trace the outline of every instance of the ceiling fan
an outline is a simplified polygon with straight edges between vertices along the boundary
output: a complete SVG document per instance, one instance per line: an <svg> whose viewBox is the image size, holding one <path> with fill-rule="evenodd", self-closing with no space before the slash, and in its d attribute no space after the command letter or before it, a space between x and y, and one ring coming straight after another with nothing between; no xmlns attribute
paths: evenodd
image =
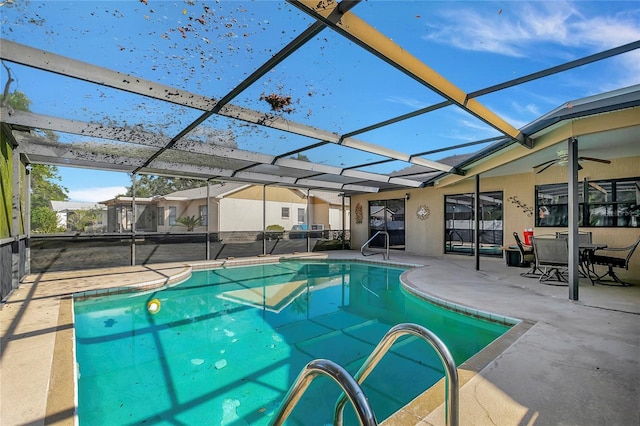
<svg viewBox="0 0 640 426"><path fill-rule="evenodd" d="M547 161L537 165L533 166L534 169L542 168L536 172L537 175L553 165L557 164L562 165L566 165L568 162L568 150L558 150L556 159ZM589 161L598 162L606 164L610 164L612 162L609 160L602 159L591 157L587 157L579 156L578 159L579 160L578 167L579 171L583 168L580 164L581 161Z"/></svg>

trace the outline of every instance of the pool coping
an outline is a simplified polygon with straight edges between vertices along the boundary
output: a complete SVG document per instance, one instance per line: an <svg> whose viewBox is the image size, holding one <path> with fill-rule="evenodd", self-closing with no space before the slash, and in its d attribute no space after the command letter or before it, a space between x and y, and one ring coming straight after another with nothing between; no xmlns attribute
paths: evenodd
<svg viewBox="0 0 640 426"><path fill-rule="evenodd" d="M401 274L400 281L403 288L416 297L450 310L473 317L511 326L509 330L466 361L457 367L459 384L459 391L488 365L532 327L536 322L529 320L522 320L468 307L428 293L415 287L407 278L407 274L411 269L427 267L428 265L400 262L381 261L373 259L332 259L322 254L305 253L285 256L262 256L258 257L195 262L184 265L183 270L168 277L129 285L75 292L60 298L59 317L53 356L53 363L57 368L52 368L46 406L45 424L56 423L61 418L69 417L69 400L73 400L73 424L78 426L78 383L77 376L73 300L125 293L143 293L177 285L188 279L194 271L243 266L278 263L282 261L354 262L409 269ZM445 403L446 376L444 377L379 424L387 426L400 426L419 423L427 416ZM73 387L69 386L67 377L73 377Z"/></svg>
<svg viewBox="0 0 640 426"><path fill-rule="evenodd" d="M460 422L466 424L488 425L554 424L558 421L568 424L614 423L631 424L637 421L637 392L640 381L638 350L638 317L640 313L640 280L634 280L635 286L619 287L592 284L581 278L580 300L568 300L566 287L542 285L536 280L521 276L522 268L507 267L502 259L483 259L481 269L475 268L473 256L425 256L408 253L393 253L391 262L413 263L429 267L410 269L409 279L419 288L448 300L513 317L535 319L535 325L500 354L460 389ZM167 263L29 274L0 308L2 330L2 361L0 365L1 398L0 423L9 425L54 423L72 426L75 407L72 397L57 413L50 410L48 419L45 412L51 388L56 386L54 375L60 365L53 357L56 334L70 329L59 316L61 300L79 291L133 284L174 275L183 270L186 262ZM426 417L414 419L413 425L444 425L444 403ZM329 260L362 258L358 251L320 252ZM73 390L73 377L66 376L66 386ZM464 384L465 370L458 368ZM443 391L437 395L438 401L444 401Z"/></svg>
<svg viewBox="0 0 640 426"><path fill-rule="evenodd" d="M508 330L460 365L456 366L458 373L458 391L460 392L464 386L477 376L480 372L535 325L535 321L527 319L518 319L473 308L454 302L419 289L408 279L409 271L405 271L400 277L403 288L412 295L449 310L477 318L510 326ZM386 426L403 426L409 424L421 424L427 416L446 403L447 376L445 376L395 413L379 424Z"/></svg>

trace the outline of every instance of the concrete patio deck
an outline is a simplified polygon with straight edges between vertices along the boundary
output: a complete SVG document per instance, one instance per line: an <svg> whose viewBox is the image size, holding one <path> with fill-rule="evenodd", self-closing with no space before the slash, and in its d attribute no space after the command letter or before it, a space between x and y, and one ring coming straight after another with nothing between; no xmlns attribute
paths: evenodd
<svg viewBox="0 0 640 426"><path fill-rule="evenodd" d="M581 280L579 301L569 301L567 287L541 284L535 279L521 277L522 268L506 267L504 260L481 258L480 271L474 271L474 259L466 256L422 257L393 252L388 262L424 265L405 272L404 279L411 290L476 309L525 320L522 327L491 345L478 356L458 368L461 379L460 400L460 425L640 425L640 278L633 277L634 287L593 285L586 279ZM52 273L28 276L0 309L2 341L0 373L0 424L4 426L50 424L75 424L73 342L73 322L70 297L73 293L136 285L147 287L182 279L190 272L188 265L168 264ZM392 425L444 425L443 391L440 383L385 423ZM338 259L363 258L357 251L315 253L311 255ZM193 267L215 266L223 262L196 262ZM271 261L272 257L235 260L256 262ZM381 255L366 259L381 261Z"/></svg>

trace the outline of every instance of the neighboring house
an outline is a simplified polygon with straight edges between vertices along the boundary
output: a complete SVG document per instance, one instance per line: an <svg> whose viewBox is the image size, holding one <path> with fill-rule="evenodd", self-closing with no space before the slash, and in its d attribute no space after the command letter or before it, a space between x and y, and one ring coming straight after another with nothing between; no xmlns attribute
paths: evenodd
<svg viewBox="0 0 640 426"><path fill-rule="evenodd" d="M86 232L105 232L107 224L107 209L105 205L100 203L88 202L54 201L50 201L52 209L56 212L57 220L57 225L68 230ZM96 221L88 225L84 226L84 229L73 229L70 218L77 212L82 210L98 210L101 212Z"/></svg>
<svg viewBox="0 0 640 426"><path fill-rule="evenodd" d="M177 219L194 216L202 218L202 225L195 228L195 233L208 231L213 232L246 231L261 231L263 227L263 216L262 212L264 204L266 225L280 225L286 230L292 230L294 226L307 223L307 218L312 230L341 230L343 226L342 199L338 194L327 191L310 191L308 201L306 192L295 189L280 187L267 187L263 197L263 186L236 183L213 184L209 188L209 202L207 202L207 187L200 187L149 198L136 198L136 231L145 232L184 232L186 229ZM108 232L120 232L131 231L133 213L131 197L119 197L104 202L108 207ZM345 205L344 222L348 230L350 221L348 198Z"/></svg>
<svg viewBox="0 0 640 426"><path fill-rule="evenodd" d="M107 206L107 232L128 232L132 231L133 218L132 197L119 196L115 198L101 202ZM136 231L143 231L153 232L157 231L156 218L155 201L151 198L136 197Z"/></svg>

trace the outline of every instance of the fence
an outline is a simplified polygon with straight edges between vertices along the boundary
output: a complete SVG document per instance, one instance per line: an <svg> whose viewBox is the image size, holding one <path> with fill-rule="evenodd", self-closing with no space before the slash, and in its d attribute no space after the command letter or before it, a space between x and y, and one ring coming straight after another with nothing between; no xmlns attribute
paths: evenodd
<svg viewBox="0 0 640 426"><path fill-rule="evenodd" d="M160 234L162 233L136 233L135 237L131 234L116 233L110 234L78 234L32 235L30 243L30 267L31 273L126 266L158 263L208 260L265 255L279 255L297 252L308 252L308 244L311 251L349 248L350 231L283 231L279 232L239 231L239 232Z"/></svg>
<svg viewBox="0 0 640 426"><path fill-rule="evenodd" d="M27 260L26 256L28 244L26 237L23 237L17 240L10 238L4 239L0 241L0 300L4 300L11 291L17 287L18 281L25 276L27 268Z"/></svg>

